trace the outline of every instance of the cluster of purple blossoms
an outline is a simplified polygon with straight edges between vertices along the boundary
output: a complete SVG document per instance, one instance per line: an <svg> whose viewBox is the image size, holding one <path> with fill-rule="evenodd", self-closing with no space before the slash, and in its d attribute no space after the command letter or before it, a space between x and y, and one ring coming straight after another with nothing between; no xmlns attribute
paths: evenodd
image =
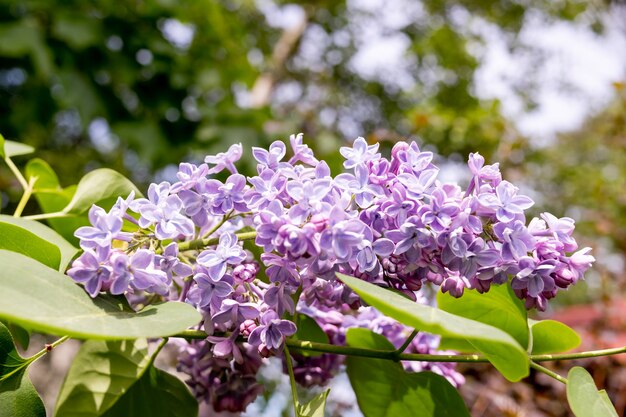
<svg viewBox="0 0 626 417"><path fill-rule="evenodd" d="M423 285L434 286L459 298L466 290L489 291L491 285L509 284L529 308L545 309L549 299L581 278L594 260L589 248L579 249L572 235L575 221L546 213L527 222L526 212L534 202L501 176L498 165L486 165L483 156L471 153L468 164L472 177L467 188L439 181L433 153L421 151L416 143L397 142L388 160L362 138L340 149L347 172L332 177L328 164L317 160L300 135L290 137L290 151L284 143L276 140L268 149L252 148L252 154L257 163L257 175L245 178L234 166L242 155L242 145L233 145L224 153L207 157L202 165L180 163L177 182L150 185L147 198L120 198L110 211L94 206L89 213L91 225L75 231L84 251L67 273L94 297L101 291L125 295L131 300L148 296L190 303L203 314L202 327L210 337L201 342L180 342L181 370L190 375L189 383L198 398L209 402L218 410L240 411L261 392L254 377L263 358L281 353L286 339L296 333L293 314L304 314L314 318L335 344L343 344L347 327L368 327L386 336L395 345L401 345L409 330L361 305L359 297L335 278L338 271L403 293L421 303ZM297 380L305 385L324 384L340 366L342 360L332 354L309 358L295 356ZM450 364L405 363L407 370L433 370L457 385L463 380ZM407 348L409 352L429 353L437 350L438 338L420 333Z"/></svg>

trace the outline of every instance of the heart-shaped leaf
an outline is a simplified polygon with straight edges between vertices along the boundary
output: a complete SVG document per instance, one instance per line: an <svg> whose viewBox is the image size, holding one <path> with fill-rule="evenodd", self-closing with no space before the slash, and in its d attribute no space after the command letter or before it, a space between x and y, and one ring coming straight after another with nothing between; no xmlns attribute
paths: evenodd
<svg viewBox="0 0 626 417"><path fill-rule="evenodd" d="M568 372L567 394L568 402L573 412L576 417L617 417L618 415L608 396L604 390L598 391L591 375L582 367L574 367Z"/></svg>
<svg viewBox="0 0 626 417"><path fill-rule="evenodd" d="M61 254L58 247L25 229L18 226L0 221L0 236L3 236L0 240L0 249L4 249L25 255L42 263L47 266L58 270L61 262Z"/></svg>
<svg viewBox="0 0 626 417"><path fill-rule="evenodd" d="M10 158L16 156L29 154L34 152L35 150L33 147L17 142L6 140L4 142L4 157Z"/></svg>
<svg viewBox="0 0 626 417"><path fill-rule="evenodd" d="M79 182L75 193L72 199L63 211L67 213L80 214L87 212L93 204L98 204L104 206L109 206L113 204L118 197L127 197L133 190L138 198L142 195L132 182L118 172L106 168L102 168L90 172L83 177ZM106 202L109 204L102 204Z"/></svg>
<svg viewBox="0 0 626 417"><path fill-rule="evenodd" d="M566 325L560 322L552 320L546 320L538 321L529 319L528 321L532 332L532 354L539 354L562 353L573 349L579 346L581 342L580 336L572 329Z"/></svg>

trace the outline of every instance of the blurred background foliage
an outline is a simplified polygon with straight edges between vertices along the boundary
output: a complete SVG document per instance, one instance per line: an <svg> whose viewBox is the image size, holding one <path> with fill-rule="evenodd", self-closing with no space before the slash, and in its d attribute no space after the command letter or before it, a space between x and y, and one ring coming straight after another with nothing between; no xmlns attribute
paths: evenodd
<svg viewBox="0 0 626 417"><path fill-rule="evenodd" d="M335 155L340 141L366 135L369 140L391 142L416 135L445 155L478 151L490 156L500 147L523 141L510 121L503 117L498 101L479 100L474 93L474 75L480 61L484 40L469 22L497 25L510 48L522 48L516 40L529 15L550 21L584 21L592 30L602 31L601 14L608 5L567 0L558 1L496 2L475 0L408 2L390 11L380 1L305 1L290 3L267 0L115 0L82 1L70 0L0 0L0 129L6 138L22 141L38 148L42 157L58 170L63 183L74 183L83 172L105 164L145 184L161 169L182 160L197 160L206 154L222 150L230 143L243 142L245 146L266 144L295 132L303 132L322 155ZM409 50L398 63L373 62L377 57L359 54L365 45L378 36L399 37ZM532 107L532 73L524 84L516 87Z"/></svg>

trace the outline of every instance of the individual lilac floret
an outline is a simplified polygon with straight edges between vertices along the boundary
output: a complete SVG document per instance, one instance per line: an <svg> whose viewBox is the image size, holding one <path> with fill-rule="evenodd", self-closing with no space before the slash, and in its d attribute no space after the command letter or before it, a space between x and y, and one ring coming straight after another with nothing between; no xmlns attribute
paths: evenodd
<svg viewBox="0 0 626 417"><path fill-rule="evenodd" d="M515 220L518 215L522 215L526 209L530 208L535 202L528 197L523 195L517 195L518 188L507 181L502 181L497 186L495 190L495 194L488 193L478 194L478 201L482 206L493 211L500 222L509 222Z"/></svg>
<svg viewBox="0 0 626 417"><path fill-rule="evenodd" d="M100 207L93 205L89 211L89 220L92 226L84 226L77 229L74 235L80 239L81 248L89 248L102 247L102 248L110 246L113 239L117 238L121 231L123 224L121 217L117 212L108 213Z"/></svg>
<svg viewBox="0 0 626 417"><path fill-rule="evenodd" d="M96 297L102 288L104 283L109 280L111 273L111 267L107 263L109 255L109 249L99 247L95 249L86 248L81 256L74 261L71 268L66 273L75 281L83 284L87 292L92 298Z"/></svg>
<svg viewBox="0 0 626 417"><path fill-rule="evenodd" d="M355 167L355 175L346 173L338 175L335 179L335 183L355 197L356 202L361 208L365 208L371 205L374 199L378 196L384 195L384 189L379 185L369 183L369 173L367 168L363 165L359 165Z"/></svg>
<svg viewBox="0 0 626 417"><path fill-rule="evenodd" d="M289 164L294 164L298 162L301 162L312 166L316 166L319 162L315 157L312 151L307 144L303 144L303 135L301 132L299 135L290 135L290 143L292 148L293 154L289 161Z"/></svg>
<svg viewBox="0 0 626 417"><path fill-rule="evenodd" d="M164 240L178 237L179 235L190 236L194 234L195 227L192 221L181 213L183 206L181 199L175 195L170 195L170 184L166 182L158 184L151 184L148 191L148 199L143 198L135 200L130 204L130 208L134 211L141 214L139 224L142 228L146 228L156 223L155 232L155 236L159 239Z"/></svg>
<svg viewBox="0 0 626 417"><path fill-rule="evenodd" d="M241 158L243 152L242 150L242 146L240 143L231 145L227 151L223 153L219 153L216 155L209 155L205 157L205 162L209 164L216 165L210 169L209 168L208 174L213 174L218 173L225 169L226 169L233 174L238 172L234 164L236 162Z"/></svg>
<svg viewBox="0 0 626 417"><path fill-rule="evenodd" d="M340 150L341 155L346 159L343 164L345 168L349 169L353 168L370 160L379 158L381 155L377 151L379 147L378 143L374 145L367 145L366 139L359 137L354 142L352 148L348 147L341 147Z"/></svg>
<svg viewBox="0 0 626 417"><path fill-rule="evenodd" d="M270 145L269 150L257 147L252 147L252 152L255 159L259 164L259 169L263 169L268 168L274 170L278 169L280 166L280 162L286 154L286 148L284 143L280 141L275 141Z"/></svg>
<svg viewBox="0 0 626 417"><path fill-rule="evenodd" d="M135 289L157 294L164 295L168 294L168 281L166 273L156 268L154 264L154 253L145 249L141 249L129 256L123 253L116 253L111 257L111 261L113 272L113 282L111 286L111 294L122 294L128 290L129 284Z"/></svg>
<svg viewBox="0 0 626 417"><path fill-rule="evenodd" d="M216 309L219 309L220 304L228 295L232 293L233 289L229 283L221 281L216 281L212 279L205 273L197 273L193 278L197 285L189 291L187 299L188 301L197 306L202 308L211 306Z"/></svg>
<svg viewBox="0 0 626 417"><path fill-rule="evenodd" d="M227 299L222 302L221 310L211 318L212 322L219 324L230 322L237 327L246 320L252 320L258 317L259 313L257 307L251 303L241 303L231 299Z"/></svg>
<svg viewBox="0 0 626 417"><path fill-rule="evenodd" d="M171 283L174 273L177 277L184 278L190 276L192 273L192 267L180 261L178 257L179 250L177 242L173 242L164 248L162 255L156 255L156 262L160 270L166 273L168 277L168 283Z"/></svg>
<svg viewBox="0 0 626 417"><path fill-rule="evenodd" d="M207 203L210 204L212 214L219 215L223 215L233 210L241 212L248 211L244 199L246 184L246 179L243 175L237 174L233 174L228 178L224 184L217 180L211 179L206 181L204 187L204 191L211 196Z"/></svg>
<svg viewBox="0 0 626 417"><path fill-rule="evenodd" d="M237 265L246 259L246 254L242 248L237 244L238 238L233 234L228 232L221 235L216 249L205 250L198 255L197 263L208 268L208 275L215 281L220 280L226 272L227 265Z"/></svg>
<svg viewBox="0 0 626 417"><path fill-rule="evenodd" d="M248 342L254 346L261 346L263 345L270 349L280 351L282 348L286 337L293 335L297 331L295 324L290 321L280 319L276 313L270 310L261 317L261 324L254 330L253 330L248 339Z"/></svg>

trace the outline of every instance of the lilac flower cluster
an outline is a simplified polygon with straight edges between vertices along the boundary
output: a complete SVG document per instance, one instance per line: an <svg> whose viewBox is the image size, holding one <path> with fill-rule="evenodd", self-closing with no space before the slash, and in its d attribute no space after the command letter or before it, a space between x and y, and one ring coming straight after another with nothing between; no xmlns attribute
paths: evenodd
<svg viewBox="0 0 626 417"><path fill-rule="evenodd" d="M84 251L67 273L94 297L101 291L125 295L131 300L153 297L189 302L203 314L202 328L210 335L206 341L181 344L181 369L190 375L189 382L197 396L224 410L243 409L259 392L252 381L257 367L247 364L281 352L286 339L296 333L296 325L286 318L300 313L313 316L335 343L342 343L346 327L366 324L398 344L407 331L401 326L362 308L359 298L336 278L337 271L401 292L418 301L423 285L430 284L459 298L465 290L488 291L491 285L509 284L529 308L545 309L548 300L580 279L594 260L588 247L580 250L572 236L574 221L546 213L527 222L525 213L534 202L501 176L498 164L486 165L483 156L471 153L468 164L472 177L467 188L439 181L433 153L420 150L416 143L397 142L388 160L362 138L340 149L347 172L332 177L328 164L317 160L300 135L290 137L290 151L282 141L274 142L268 149L252 148L252 154L257 163L257 175L248 178L237 172L236 163L242 155L242 145L233 145L224 153L207 157L202 165L181 163L175 183L150 184L147 197L120 199L108 212L94 205L89 214L91 225L75 231ZM317 358L296 358L298 379L305 385L324 383L341 363L337 357L325 355ZM459 385L461 379L448 364L405 364L409 370L432 369ZM437 338L419 334L408 351L429 352L436 350ZM256 259L251 250L263 253Z"/></svg>

